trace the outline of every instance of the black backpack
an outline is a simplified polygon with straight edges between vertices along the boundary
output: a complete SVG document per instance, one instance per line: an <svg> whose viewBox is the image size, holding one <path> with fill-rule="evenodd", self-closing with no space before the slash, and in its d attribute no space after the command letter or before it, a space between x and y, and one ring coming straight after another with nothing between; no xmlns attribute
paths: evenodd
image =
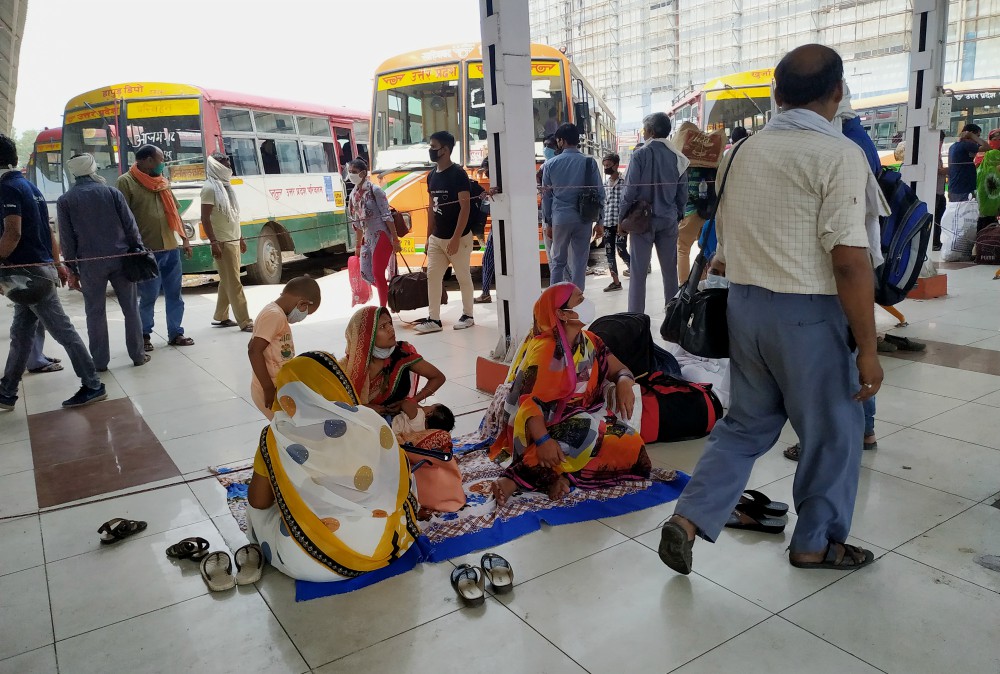
<svg viewBox="0 0 1000 674"><path fill-rule="evenodd" d="M471 227L471 232L478 238L482 240L485 235L485 228L489 212L489 208L485 201L486 191L478 181L470 178L470 205L469 224Z"/></svg>

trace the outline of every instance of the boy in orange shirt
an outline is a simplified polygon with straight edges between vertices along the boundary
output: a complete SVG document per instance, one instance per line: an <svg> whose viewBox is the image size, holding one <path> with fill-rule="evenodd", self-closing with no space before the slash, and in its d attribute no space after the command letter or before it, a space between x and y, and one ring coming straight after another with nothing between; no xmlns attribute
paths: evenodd
<svg viewBox="0 0 1000 674"><path fill-rule="evenodd" d="M314 279L303 276L292 279L286 284L277 300L265 306L254 321L253 335L248 346L248 355L253 373L251 392L254 403L270 421L273 416L272 408L276 393L275 378L282 365L294 357L295 352L290 325L299 322L319 309L321 298L319 285Z"/></svg>

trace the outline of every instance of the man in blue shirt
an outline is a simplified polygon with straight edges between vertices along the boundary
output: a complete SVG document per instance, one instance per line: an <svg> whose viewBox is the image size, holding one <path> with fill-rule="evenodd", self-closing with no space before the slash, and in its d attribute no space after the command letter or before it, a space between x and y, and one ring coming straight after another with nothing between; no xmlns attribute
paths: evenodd
<svg viewBox="0 0 1000 674"><path fill-rule="evenodd" d="M10 349L3 377L0 381L0 410L13 410L16 403L19 384L27 363L39 320L57 342L65 348L82 385L79 391L63 403L63 407L76 407L103 400L107 397L105 386L98 377L93 360L62 307L56 290L57 284L65 283L68 273L64 266L53 261L47 208L43 196L15 167L18 162L16 147L10 137L0 134L0 164L6 171L0 180L0 207L2 211L0 242L0 283L6 295L14 304Z"/></svg>
<svg viewBox="0 0 1000 674"><path fill-rule="evenodd" d="M955 202L967 201L971 194L975 193L977 185L977 171L974 160L981 148L987 152L990 148L988 143L981 138L982 129L976 124L966 124L958 140L949 149L948 186L948 202Z"/></svg>
<svg viewBox="0 0 1000 674"><path fill-rule="evenodd" d="M543 165L542 188L542 207L545 226L551 233L552 244L550 248L550 285L568 280L584 291L592 230L597 237L603 236L603 227L593 222L586 222L579 209L581 192L585 189L595 190L601 210L605 202L605 190L596 161L591 157L583 155L579 149L580 132L575 125L567 123L560 126L554 135L561 152ZM567 265L573 273L567 274Z"/></svg>

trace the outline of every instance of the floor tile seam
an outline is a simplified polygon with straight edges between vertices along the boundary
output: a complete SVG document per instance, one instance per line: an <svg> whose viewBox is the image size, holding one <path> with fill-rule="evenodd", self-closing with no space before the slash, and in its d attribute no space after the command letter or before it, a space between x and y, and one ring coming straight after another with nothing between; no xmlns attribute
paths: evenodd
<svg viewBox="0 0 1000 674"><path fill-rule="evenodd" d="M52 645L56 663L57 673L59 670L59 661L58 654L55 647L55 635L56 633L54 621L54 609L52 603L52 594L49 584L49 578L47 561L44 542L44 534L41 527L40 517L38 518L39 534L41 540L45 582L45 588L49 609L50 624L52 637Z"/></svg>
<svg viewBox="0 0 1000 674"><path fill-rule="evenodd" d="M977 503L982 502L974 497L967 496L928 485L909 478L896 475L875 468L870 466L862 466L870 471L901 480L945 494Z"/></svg>
<svg viewBox="0 0 1000 674"><path fill-rule="evenodd" d="M170 533L170 532L200 524L215 519L210 516L209 517L178 526L158 532L146 533L145 532L134 534L114 545L115 548L126 543L130 540L141 540ZM101 547L46 561L46 565L59 563L85 555L94 553L106 548L106 545ZM201 506L203 511L205 507Z"/></svg>
<svg viewBox="0 0 1000 674"><path fill-rule="evenodd" d="M33 514L42 515L76 508L102 502L108 502L127 497L161 490L187 483L207 479L204 477L187 480L184 475L179 473L178 476L162 479L177 480L153 487L147 487L148 483L127 487L123 489L134 489L134 491L109 497L110 492L95 495L74 501L40 508Z"/></svg>
<svg viewBox="0 0 1000 674"><path fill-rule="evenodd" d="M935 396L964 403L971 403L978 399L995 393L1000 390L1000 387L983 394L972 400L968 400L938 393L934 393L913 388L884 380L883 385L908 391L926 394ZM971 370L966 370L955 368L948 368L953 369L959 372L969 372L981 374L987 374ZM895 370L890 370L890 373L896 371L903 368L898 368ZM992 376L1000 378L1000 375L988 375Z"/></svg>
<svg viewBox="0 0 1000 674"><path fill-rule="evenodd" d="M0 659L0 666L4 663L14 659L20 657L43 650L47 648L52 648L54 653L55 651L54 642L53 642L34 649L13 655ZM57 660L57 674L58 674L58 658Z"/></svg>
<svg viewBox="0 0 1000 674"><path fill-rule="evenodd" d="M896 546L892 548L885 548L891 552L898 552L900 548L914 541L932 531L956 519L981 504L978 502L973 502L973 504L966 507L957 513L926 529Z"/></svg>
<svg viewBox="0 0 1000 674"><path fill-rule="evenodd" d="M557 644L539 631L536 627L523 618L509 606L503 602L497 599L496 603L512 615L517 620L521 622L542 639L585 672L591 674L591 670L587 669L584 665L573 657Z"/></svg>
<svg viewBox="0 0 1000 674"><path fill-rule="evenodd" d="M920 564L941 573L949 575L988 591L996 594L1000 594L1000 589L997 589L983 585L979 582L963 578L952 572L938 567L918 559L911 555L898 550L892 550L897 554L909 560Z"/></svg>
<svg viewBox="0 0 1000 674"><path fill-rule="evenodd" d="M312 670L316 670L362 652L376 647L390 640L410 632L441 619L467 609L468 607L458 606L452 610L397 633L362 648L350 652L323 663L314 666L309 664L308 660L302 658ZM274 614L272 608L272 614L280 621L276 614Z"/></svg>
<svg viewBox="0 0 1000 674"><path fill-rule="evenodd" d="M199 599L211 593L207 586L204 587L204 592L193 597L170 603L166 605L142 612L132 616L114 621L105 625L90 628L82 632L59 638L54 641L58 661L58 646L62 643L74 639L105 629L119 625L155 613L186 603ZM55 632L53 627L53 634L55 637ZM238 588L234 591L239 592Z"/></svg>
<svg viewBox="0 0 1000 674"><path fill-rule="evenodd" d="M278 618L263 592L261 592L259 585L261 581L253 584L254 588L272 616L282 630L288 640L299 655L303 663L307 666L306 673L311 672L312 668L309 663L304 654L292 638L287 629ZM225 536L213 518L211 518L212 523L224 543L228 546ZM274 572L279 572L275 569Z"/></svg>
<svg viewBox="0 0 1000 674"><path fill-rule="evenodd" d="M772 614L760 621L741 631L706 651L676 666L671 669L667 670L667 674L677 671L716 650L737 638L761 625L772 618L779 617L775 614Z"/></svg>
<svg viewBox="0 0 1000 674"><path fill-rule="evenodd" d="M563 569L571 565L579 562L630 542L634 539L626 538L600 550L587 554L579 558L533 577L527 580L521 582L516 586L522 586L527 585L555 572ZM649 549L648 547L639 543L643 548Z"/></svg>
<svg viewBox="0 0 1000 674"><path fill-rule="evenodd" d="M166 438L159 438L154 430L153 433L157 440L162 445L167 442L171 442L194 437L206 434L229 430L242 427L247 425L261 423L262 425L269 425L269 423L264 423L266 419L259 419L261 420L247 421L219 428L204 429L197 432L181 436Z"/></svg>
<svg viewBox="0 0 1000 674"><path fill-rule="evenodd" d="M943 433L919 428L915 426L908 427L911 429L939 437L960 442L978 447L995 451L1000 451L1000 448L992 447L960 438L956 438L951 436L945 435ZM938 415L922 421L917 425L925 423L934 419L941 415ZM990 406L980 405L986 407L991 407L991 409L997 409ZM942 415L947 413L949 412L944 412Z"/></svg>
<svg viewBox="0 0 1000 674"><path fill-rule="evenodd" d="M888 674L887 671L865 660L854 653L828 640L822 636L813 632L782 615L778 614L775 617L817 638L838 650L863 663L884 674Z"/></svg>

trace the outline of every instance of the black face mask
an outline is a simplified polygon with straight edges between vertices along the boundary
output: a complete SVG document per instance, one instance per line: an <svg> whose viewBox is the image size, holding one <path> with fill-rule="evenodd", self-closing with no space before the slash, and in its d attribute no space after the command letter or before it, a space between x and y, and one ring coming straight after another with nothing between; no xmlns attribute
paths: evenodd
<svg viewBox="0 0 1000 674"><path fill-rule="evenodd" d="M609 175L614 175L616 172L616 168L612 167L605 167L604 170L605 174L611 176Z"/></svg>
<svg viewBox="0 0 1000 674"><path fill-rule="evenodd" d="M432 148L431 147L428 151L430 159L432 162L436 162L438 158L439 152L439 150L436 150Z"/></svg>

